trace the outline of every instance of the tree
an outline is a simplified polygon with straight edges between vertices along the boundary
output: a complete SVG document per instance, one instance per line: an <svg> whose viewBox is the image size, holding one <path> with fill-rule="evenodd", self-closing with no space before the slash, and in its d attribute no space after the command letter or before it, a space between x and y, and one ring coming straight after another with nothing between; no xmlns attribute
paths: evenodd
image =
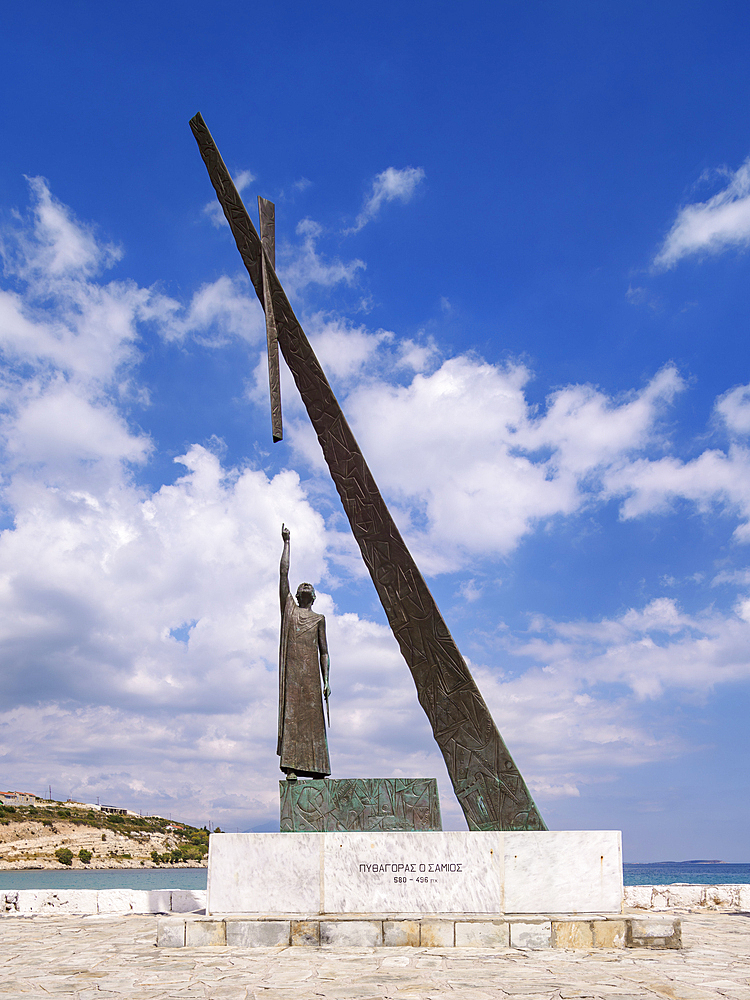
<svg viewBox="0 0 750 1000"><path fill-rule="evenodd" d="M71 867L73 859L73 853L69 848L61 847L55 851L55 856L60 863Z"/></svg>
<svg viewBox="0 0 750 1000"><path fill-rule="evenodd" d="M79 852L78 856L80 860L84 865L88 865L92 858L92 852L82 847Z"/></svg>

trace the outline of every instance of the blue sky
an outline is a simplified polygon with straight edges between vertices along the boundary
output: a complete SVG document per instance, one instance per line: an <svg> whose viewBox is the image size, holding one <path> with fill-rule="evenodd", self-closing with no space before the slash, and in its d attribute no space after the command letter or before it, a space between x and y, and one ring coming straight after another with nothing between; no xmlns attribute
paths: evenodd
<svg viewBox="0 0 750 1000"><path fill-rule="evenodd" d="M292 578L314 581L330 634L333 775L438 776L446 828L464 825L431 734L354 544L288 373L282 372L286 440L271 445L262 318L187 124L201 110L252 213L258 193L277 202L277 268L400 526L551 829L622 828L626 860L700 857L747 860L750 675L750 381L746 332L750 306L750 129L747 124L749 15L744 4L597 3L342 4L129 3L115 8L32 2L0 14L4 150L0 173L0 348L2 352L0 598L0 750L4 785L91 801L94 797L234 829L271 829L278 812L275 732L278 611L275 591L282 519L292 529Z"/></svg>

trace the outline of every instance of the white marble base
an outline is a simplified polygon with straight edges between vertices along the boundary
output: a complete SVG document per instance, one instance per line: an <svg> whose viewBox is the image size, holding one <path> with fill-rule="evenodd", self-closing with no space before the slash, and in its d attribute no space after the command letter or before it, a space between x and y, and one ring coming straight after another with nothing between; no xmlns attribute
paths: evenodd
<svg viewBox="0 0 750 1000"><path fill-rule="evenodd" d="M620 912L623 898L621 835L615 831L546 831L542 832L504 832L505 886L505 913L557 912L572 913L597 912Z"/></svg>
<svg viewBox="0 0 750 1000"><path fill-rule="evenodd" d="M621 836L618 831L513 832L441 832L230 834L213 834L210 839L207 912L217 914L253 914L295 916L322 914L387 914L620 913L623 898Z"/></svg>

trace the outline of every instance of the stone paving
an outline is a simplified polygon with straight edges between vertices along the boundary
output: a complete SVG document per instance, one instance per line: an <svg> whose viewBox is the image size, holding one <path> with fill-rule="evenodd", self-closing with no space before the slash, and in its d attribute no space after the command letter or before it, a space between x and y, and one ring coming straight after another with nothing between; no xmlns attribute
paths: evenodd
<svg viewBox="0 0 750 1000"><path fill-rule="evenodd" d="M370 950L305 948L247 949L230 948L156 949L156 918L152 916L13 916L0 919L0 997L48 997L52 994L97 1000L168 1000L174 998L209 1000L402 1000L487 1000L514 996L526 1000L577 1000L581 998L679 1000L750 1000L750 913L682 914L684 948L680 951L596 951L453 948L449 949L397 948Z"/></svg>

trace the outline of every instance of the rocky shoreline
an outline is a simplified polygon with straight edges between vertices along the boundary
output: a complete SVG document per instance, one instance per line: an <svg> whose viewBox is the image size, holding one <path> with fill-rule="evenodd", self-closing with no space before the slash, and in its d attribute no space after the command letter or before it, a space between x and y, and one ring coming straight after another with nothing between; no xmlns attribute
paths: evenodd
<svg viewBox="0 0 750 1000"><path fill-rule="evenodd" d="M31 864L18 862L12 863L0 861L0 872L5 871L78 870L136 870L159 869L166 870L192 868L207 868L206 862L192 861L156 864L151 861L110 864L94 862L85 865L76 858L71 865L64 865L56 861L47 861L43 863Z"/></svg>

